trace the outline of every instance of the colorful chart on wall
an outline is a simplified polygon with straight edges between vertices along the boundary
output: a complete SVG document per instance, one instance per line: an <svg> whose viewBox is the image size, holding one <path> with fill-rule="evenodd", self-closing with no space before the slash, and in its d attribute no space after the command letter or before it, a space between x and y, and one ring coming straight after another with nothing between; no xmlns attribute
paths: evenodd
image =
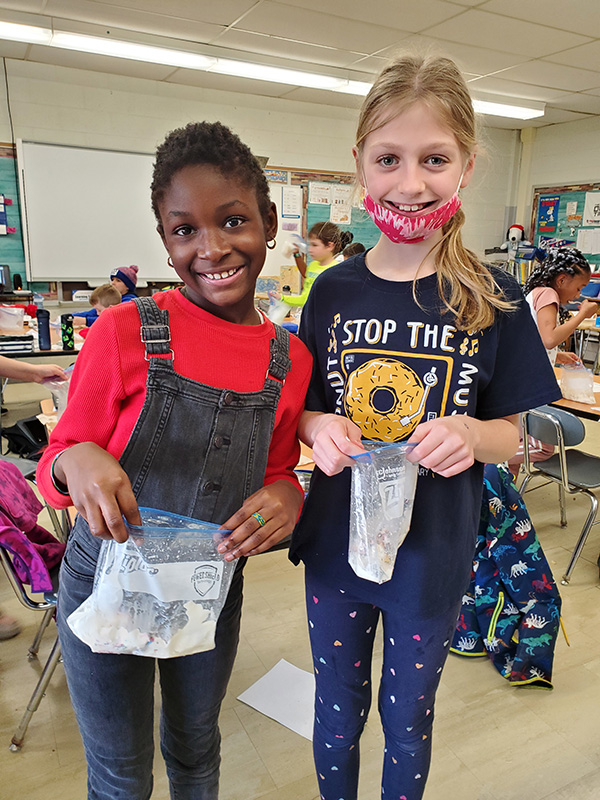
<svg viewBox="0 0 600 800"><path fill-rule="evenodd" d="M539 188L535 188L532 209L532 219L533 243L539 247L574 246L581 250L596 272L600 272L600 182L579 184Z"/></svg>

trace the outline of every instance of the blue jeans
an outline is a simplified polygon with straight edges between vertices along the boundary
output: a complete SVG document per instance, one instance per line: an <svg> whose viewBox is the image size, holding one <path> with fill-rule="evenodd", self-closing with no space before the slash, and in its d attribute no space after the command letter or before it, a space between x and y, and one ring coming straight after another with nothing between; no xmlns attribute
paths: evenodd
<svg viewBox="0 0 600 800"><path fill-rule="evenodd" d="M99 542L88 536L75 535L69 542L61 570L57 622L70 695L84 744L88 766L88 800L149 800L153 787L152 768L154 749L153 722L155 659L129 655L95 654L71 632L65 620L91 593ZM242 569L235 572L227 601L217 623L215 649L194 655L158 661L162 699L161 720L161 750L166 764L172 800L217 800L220 762L220 736L218 718L237 650L241 613L243 580Z"/></svg>

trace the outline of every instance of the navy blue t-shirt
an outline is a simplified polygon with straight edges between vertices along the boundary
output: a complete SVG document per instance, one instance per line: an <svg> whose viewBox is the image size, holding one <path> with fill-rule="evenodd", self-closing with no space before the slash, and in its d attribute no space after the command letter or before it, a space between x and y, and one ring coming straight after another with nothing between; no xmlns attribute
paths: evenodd
<svg viewBox="0 0 600 800"><path fill-rule="evenodd" d="M532 316L516 281L502 270L491 270L507 299L518 301L514 312L499 313L493 326L478 332L458 331L439 299L436 274L417 280L415 303L412 282L392 282L377 277L367 269L364 252L329 269L316 279L301 317L300 336L314 356L313 374L306 401L307 410L337 413L349 417L361 428L364 438L385 441L405 441L420 422L456 413L487 420L510 415L559 399L561 394ZM404 612L428 616L451 608L468 584L478 525L483 482L483 464L476 462L471 468L449 479L420 467L410 532L399 550L392 580L380 585L357 577L347 562L350 485L350 468L331 478L316 469L303 511L293 536L289 557L296 563L301 559L316 577L367 602L392 609L400 604Z"/></svg>

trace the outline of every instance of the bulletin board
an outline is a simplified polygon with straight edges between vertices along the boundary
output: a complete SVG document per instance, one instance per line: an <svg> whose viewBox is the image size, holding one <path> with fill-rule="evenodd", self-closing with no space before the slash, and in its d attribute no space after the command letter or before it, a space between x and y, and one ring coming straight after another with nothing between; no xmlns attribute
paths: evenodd
<svg viewBox="0 0 600 800"><path fill-rule="evenodd" d="M344 204L340 209L342 198L336 196L336 189L340 184L332 182L310 182L308 186L308 200L306 208L307 232L314 225L320 222L329 221L334 222L342 231L349 230L353 233L353 242L360 242L368 249L376 244L381 233L362 206L356 205L356 201L353 197L348 205ZM353 185L346 185L348 190L355 194ZM318 203L313 201L318 199Z"/></svg>
<svg viewBox="0 0 600 800"><path fill-rule="evenodd" d="M11 145L2 146L0 148L0 194L4 195L6 201L13 201L6 205L7 226L16 230L0 237L0 263L9 266L11 275L20 274L24 284L25 281L25 258L23 246L23 240L19 210L17 186L17 176L14 150Z"/></svg>
<svg viewBox="0 0 600 800"><path fill-rule="evenodd" d="M532 220L533 244L540 247L573 246L581 250L591 265L594 272L600 272L600 181L591 183L535 188L532 206Z"/></svg>

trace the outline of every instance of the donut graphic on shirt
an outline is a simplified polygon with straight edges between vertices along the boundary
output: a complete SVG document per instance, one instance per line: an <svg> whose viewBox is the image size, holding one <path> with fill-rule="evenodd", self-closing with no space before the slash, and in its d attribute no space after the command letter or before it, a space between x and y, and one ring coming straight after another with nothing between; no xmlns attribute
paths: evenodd
<svg viewBox="0 0 600 800"><path fill-rule="evenodd" d="M438 381L435 365L421 378L403 362L393 359L380 357L366 361L348 376L344 401L346 414L352 421L360 427L364 437L381 441L397 441L407 438L422 419L428 392Z"/></svg>

